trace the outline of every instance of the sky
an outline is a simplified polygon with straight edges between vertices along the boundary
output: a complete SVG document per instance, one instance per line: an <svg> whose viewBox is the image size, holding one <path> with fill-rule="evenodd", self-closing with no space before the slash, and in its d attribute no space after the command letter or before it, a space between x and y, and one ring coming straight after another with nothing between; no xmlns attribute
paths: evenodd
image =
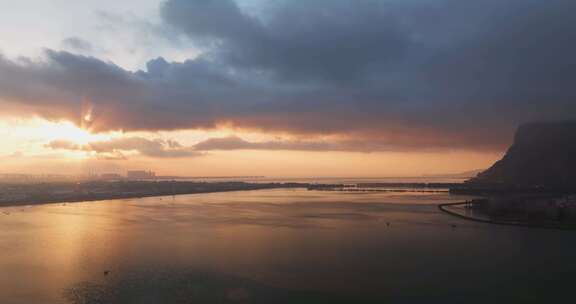
<svg viewBox="0 0 576 304"><path fill-rule="evenodd" d="M78 174L88 172L122 172L135 169L152 169L163 175L369 176L407 176L454 173L488 167L505 152L518 125L531 121L575 120L576 21L572 16L576 2L565 0L495 0L473 1L449 0L131 0L120 1L0 0L0 123L2 172Z"/></svg>

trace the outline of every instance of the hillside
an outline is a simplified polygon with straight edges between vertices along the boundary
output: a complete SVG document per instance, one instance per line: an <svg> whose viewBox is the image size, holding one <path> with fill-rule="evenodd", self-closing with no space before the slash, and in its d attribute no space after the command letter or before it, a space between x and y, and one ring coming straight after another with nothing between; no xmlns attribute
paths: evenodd
<svg viewBox="0 0 576 304"><path fill-rule="evenodd" d="M507 152L504 157L487 170L468 182L472 184L494 184L515 186L544 187L576 187L576 121L566 121L564 122L543 122L526 124L519 127L515 136L514 142Z"/></svg>

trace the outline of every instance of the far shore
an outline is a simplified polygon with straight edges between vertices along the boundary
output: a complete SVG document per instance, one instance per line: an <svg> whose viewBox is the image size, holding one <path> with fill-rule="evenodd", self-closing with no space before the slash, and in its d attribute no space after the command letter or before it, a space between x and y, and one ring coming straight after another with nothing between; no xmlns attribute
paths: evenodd
<svg viewBox="0 0 576 304"><path fill-rule="evenodd" d="M120 200L157 197L164 197L177 196L199 194L217 193L224 192L252 191L266 189L281 189L282 187L277 188L248 189L213 190L192 192L187 193L169 194L154 194L132 195L128 194L124 195L113 195L93 198L61 200L46 200L32 201L10 202L5 203L0 201L0 208L18 207L35 206L39 205L60 204L74 203L91 202L114 200Z"/></svg>
<svg viewBox="0 0 576 304"><path fill-rule="evenodd" d="M122 182L98 182L76 183L59 183L16 185L1 185L3 198L0 202L0 208L7 207L15 207L51 204L57 204L87 202L111 200L169 196L211 193L270 189L303 188L308 188L309 184L291 183L256 183L234 182L213 182L209 183L203 182L163 181L158 182L142 181Z"/></svg>
<svg viewBox="0 0 576 304"><path fill-rule="evenodd" d="M369 183L347 184L329 184L278 182L264 183L242 182L207 182L164 180L156 181L138 180L132 181L121 180L117 181L56 182L21 184L0 184L0 207L26 206L46 204L69 203L124 199L208 193L272 189L301 188L310 190L321 191L381 192L428 192L432 193L447 192L452 183Z"/></svg>

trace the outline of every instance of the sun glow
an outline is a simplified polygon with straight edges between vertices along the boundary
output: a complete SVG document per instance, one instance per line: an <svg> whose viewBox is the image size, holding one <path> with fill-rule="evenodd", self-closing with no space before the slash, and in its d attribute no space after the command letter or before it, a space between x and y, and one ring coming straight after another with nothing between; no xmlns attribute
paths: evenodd
<svg viewBox="0 0 576 304"><path fill-rule="evenodd" d="M45 146L55 140L70 142L72 144L81 146L92 142L109 140L121 136L121 132L103 133L93 133L77 126L71 122L65 121L50 121L37 118L38 119L14 120L0 120L0 135L4 139L4 143L0 148L0 156L15 153L21 153L27 155L38 155L55 152L49 149ZM80 157L86 156L86 152L82 151L59 151L67 156Z"/></svg>
<svg viewBox="0 0 576 304"><path fill-rule="evenodd" d="M91 133L87 130L80 128L69 122L63 122L53 123L47 122L49 123L44 123L42 127L38 129L39 135L48 140L64 140L72 142L76 144L86 144L95 141L108 140L114 136L111 134L95 134Z"/></svg>

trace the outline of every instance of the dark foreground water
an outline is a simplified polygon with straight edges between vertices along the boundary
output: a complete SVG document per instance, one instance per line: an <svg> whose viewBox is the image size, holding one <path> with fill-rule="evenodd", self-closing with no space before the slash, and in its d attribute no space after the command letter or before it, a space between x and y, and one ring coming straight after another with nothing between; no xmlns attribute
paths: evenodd
<svg viewBox="0 0 576 304"><path fill-rule="evenodd" d="M446 194L313 192L304 190L266 190L82 203L0 209L0 304L98 303L122 304L139 303L491 303L540 303L571 299L573 295L573 281L576 276L576 232L498 226L465 221L439 212L434 204L467 199Z"/></svg>

